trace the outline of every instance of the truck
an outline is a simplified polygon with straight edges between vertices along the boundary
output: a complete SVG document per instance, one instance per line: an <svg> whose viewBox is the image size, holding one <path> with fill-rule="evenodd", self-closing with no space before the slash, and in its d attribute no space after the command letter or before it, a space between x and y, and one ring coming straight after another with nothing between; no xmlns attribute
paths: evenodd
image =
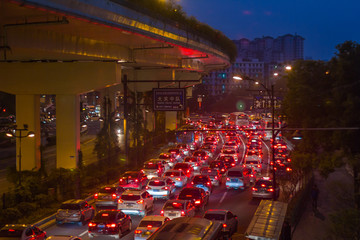
<svg viewBox="0 0 360 240"><path fill-rule="evenodd" d="M261 200L261 201L247 229L245 235L247 239L256 240L279 240L280 238L287 209L288 204L283 202L270 200Z"/></svg>

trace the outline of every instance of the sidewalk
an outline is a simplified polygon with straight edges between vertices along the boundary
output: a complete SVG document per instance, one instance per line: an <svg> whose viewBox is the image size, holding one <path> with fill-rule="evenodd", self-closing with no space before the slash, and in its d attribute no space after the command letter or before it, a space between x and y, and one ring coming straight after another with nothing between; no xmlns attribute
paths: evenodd
<svg viewBox="0 0 360 240"><path fill-rule="evenodd" d="M307 200L306 208L300 220L293 233L292 240L305 240L310 239L314 240L319 239L328 239L327 237L330 233L329 229L331 226L330 214L331 214L349 204L343 200L347 194L352 194L353 184L352 178L344 167L341 168L337 169L329 175L327 179L323 178L318 172L314 172L314 182L318 187L320 191L318 202L318 210L315 215L312 209L310 196L308 196Z"/></svg>

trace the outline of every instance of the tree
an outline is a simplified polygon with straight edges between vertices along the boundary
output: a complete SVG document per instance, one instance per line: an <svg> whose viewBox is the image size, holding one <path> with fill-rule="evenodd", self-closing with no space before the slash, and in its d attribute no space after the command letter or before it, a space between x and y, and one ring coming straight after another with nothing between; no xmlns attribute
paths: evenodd
<svg viewBox="0 0 360 240"><path fill-rule="evenodd" d="M106 111L102 119L103 121L103 125L98 134L95 142L94 151L97 155L98 160L105 163L107 167L108 166L115 162L116 162L120 149L118 145L118 138L116 132L117 128L117 124L115 121L115 113L111 111L111 101L108 97L104 97L103 109Z"/></svg>

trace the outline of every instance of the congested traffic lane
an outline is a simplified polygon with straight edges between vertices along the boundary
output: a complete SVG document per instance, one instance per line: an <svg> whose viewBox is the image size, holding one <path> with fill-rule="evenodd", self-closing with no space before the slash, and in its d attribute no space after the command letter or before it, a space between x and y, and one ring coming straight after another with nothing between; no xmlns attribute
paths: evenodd
<svg viewBox="0 0 360 240"><path fill-rule="evenodd" d="M209 203L206 207L205 211L208 209L228 209L238 216L238 229L237 233L240 234L244 233L260 201L258 200L252 200L251 193L251 187L244 190L227 190L225 186L225 177L221 180L223 184L218 187L215 187L209 199ZM79 236L83 239L90 239L87 233L88 225L83 226L75 223L75 224L54 225L46 229L48 236L53 235L68 235ZM132 231L126 234L122 239L134 239L134 231L142 218L141 216L131 215L133 224ZM150 215L160 215L160 211L166 200L156 200L154 206L154 210ZM242 143L240 147L239 160L241 161L245 151L245 143L246 139L242 139ZM223 140L222 136L220 143L215 152L213 160L215 159L219 153ZM196 216L201 216L205 213L201 211L196 213ZM180 189L177 189L175 196L179 194Z"/></svg>

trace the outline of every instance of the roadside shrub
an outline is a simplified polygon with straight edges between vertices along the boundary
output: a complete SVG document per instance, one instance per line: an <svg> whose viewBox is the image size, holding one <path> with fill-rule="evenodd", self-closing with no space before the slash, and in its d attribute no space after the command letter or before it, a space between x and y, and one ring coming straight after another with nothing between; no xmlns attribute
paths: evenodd
<svg viewBox="0 0 360 240"><path fill-rule="evenodd" d="M17 204L16 209L18 209L21 214L22 212L22 215L28 215L34 211L37 209L35 208L37 208L35 203L24 202L20 202L22 203Z"/></svg>
<svg viewBox="0 0 360 240"><path fill-rule="evenodd" d="M39 207L43 208L46 207L51 204L54 200L54 198L53 197L46 194L39 194L35 196L35 200Z"/></svg>
<svg viewBox="0 0 360 240"><path fill-rule="evenodd" d="M16 208L8 208L3 210L2 210L0 215L1 217L1 223L17 223L18 219L24 215Z"/></svg>

